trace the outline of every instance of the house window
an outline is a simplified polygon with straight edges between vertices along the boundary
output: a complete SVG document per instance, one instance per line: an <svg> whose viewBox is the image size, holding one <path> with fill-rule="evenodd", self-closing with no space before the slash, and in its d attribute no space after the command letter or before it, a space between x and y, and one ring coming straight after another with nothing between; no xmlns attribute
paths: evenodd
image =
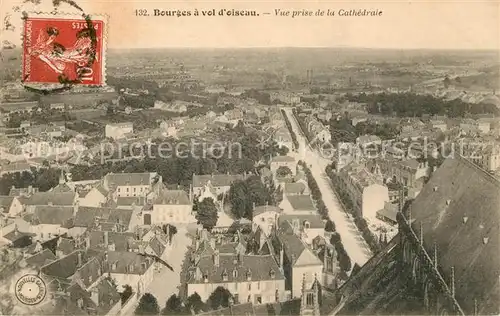
<svg viewBox="0 0 500 316"><path fill-rule="evenodd" d="M237 278L238 276L238 271L237 270L233 270L233 278Z"/></svg>
<svg viewBox="0 0 500 316"><path fill-rule="evenodd" d="M251 295L248 295L247 300L248 303L252 302L251 301Z"/></svg>
<svg viewBox="0 0 500 316"><path fill-rule="evenodd" d="M265 218L263 216L261 219L262 222L265 222Z"/></svg>
<svg viewBox="0 0 500 316"><path fill-rule="evenodd" d="M304 224L305 228L308 229L310 228L310 224L307 220Z"/></svg>
<svg viewBox="0 0 500 316"><path fill-rule="evenodd" d="M128 193L129 192L129 188L126 188L126 192Z"/></svg>
<svg viewBox="0 0 500 316"><path fill-rule="evenodd" d="M260 282L261 281L257 282L257 290L260 290Z"/></svg>
<svg viewBox="0 0 500 316"><path fill-rule="evenodd" d="M136 188L134 186L133 191L134 192L136 192Z"/></svg>
<svg viewBox="0 0 500 316"><path fill-rule="evenodd" d="M250 281L247 285L248 292L249 291L251 291L251 285Z"/></svg>
<svg viewBox="0 0 500 316"><path fill-rule="evenodd" d="M121 190L119 187L117 191L119 194Z"/></svg>
<svg viewBox="0 0 500 316"><path fill-rule="evenodd" d="M227 281L228 280L228 276L227 272L224 272L222 275L223 281Z"/></svg>
<svg viewBox="0 0 500 316"><path fill-rule="evenodd" d="M239 303L239 294L234 294L234 303L237 304Z"/></svg>
<svg viewBox="0 0 500 316"><path fill-rule="evenodd" d="M261 295L255 295L255 303L258 304L262 304L262 299Z"/></svg>

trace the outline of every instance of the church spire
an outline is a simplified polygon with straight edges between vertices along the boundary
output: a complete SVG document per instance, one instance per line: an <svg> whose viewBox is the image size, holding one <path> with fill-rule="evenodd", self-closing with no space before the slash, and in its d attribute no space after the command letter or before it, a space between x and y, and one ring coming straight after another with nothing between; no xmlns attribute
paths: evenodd
<svg viewBox="0 0 500 316"><path fill-rule="evenodd" d="M319 282L317 278L317 274L315 272L315 278L313 286L314 304L313 310L314 316L320 316L319 301L319 294L320 296L319 289Z"/></svg>

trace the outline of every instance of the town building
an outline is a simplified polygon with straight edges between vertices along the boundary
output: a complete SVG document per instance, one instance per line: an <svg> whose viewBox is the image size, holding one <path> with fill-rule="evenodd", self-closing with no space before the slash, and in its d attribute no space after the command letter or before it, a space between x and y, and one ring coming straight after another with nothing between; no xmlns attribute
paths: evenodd
<svg viewBox="0 0 500 316"><path fill-rule="evenodd" d="M3 217L15 217L20 214L23 210L23 206L17 197L13 196L0 196L0 215Z"/></svg>
<svg viewBox="0 0 500 316"><path fill-rule="evenodd" d="M30 232L35 235L34 239L42 242L50 240L58 236L60 236L68 232L69 228L71 228L73 219L75 214L76 208L72 206L39 206L34 207L33 213L29 213L24 216L24 219L31 224L30 228Z"/></svg>
<svg viewBox="0 0 500 316"><path fill-rule="evenodd" d="M235 303L244 303L263 304L279 302L286 299L285 294L285 277L273 255L244 254L246 246L241 244L241 234L235 235L236 241L224 241L220 238L216 239L205 236L195 240L195 247L190 259L193 266L188 272L187 287L187 296L197 292L202 300L206 300L217 287L223 286L233 294Z"/></svg>
<svg viewBox="0 0 500 316"><path fill-rule="evenodd" d="M285 214L292 214L296 215L303 214L307 215L316 213L316 209L310 195L284 195L282 200L279 206L283 210Z"/></svg>
<svg viewBox="0 0 500 316"><path fill-rule="evenodd" d="M266 236L270 236L269 235L275 227L277 218L283 212L279 207L267 205L262 205L260 206L254 207L253 212L253 216L252 221L254 226L258 226L263 231Z"/></svg>
<svg viewBox="0 0 500 316"><path fill-rule="evenodd" d="M152 205L152 209L144 210L143 215L143 225L161 225L169 223L172 224L184 224L196 222L192 208L192 203L187 193L182 190L164 190L154 201Z"/></svg>
<svg viewBox="0 0 500 316"><path fill-rule="evenodd" d="M318 237L324 237L324 233L325 223L319 214L282 214L278 219L281 226L285 221L287 221L292 224L295 234L299 235L304 242L308 245L312 245L314 239Z"/></svg>
<svg viewBox="0 0 500 316"><path fill-rule="evenodd" d="M107 191L114 192L114 195L118 197L137 196L147 196L152 190L153 185L159 182L162 182L161 176L154 172L151 173L148 172L144 173L110 173L105 176L103 180L103 188Z"/></svg>
<svg viewBox="0 0 500 316"><path fill-rule="evenodd" d="M245 179L245 175L216 174L204 175L199 175L193 174L192 187L192 196L195 197L200 195L203 191L206 185L209 184L215 191L217 195L228 192L232 183L236 181L240 181Z"/></svg>
<svg viewBox="0 0 500 316"><path fill-rule="evenodd" d="M276 171L281 167L285 167L289 168L292 173L292 175L295 175L297 171L296 168L297 164L294 158L289 156L276 156L271 159L270 166L270 170L274 173L272 174L276 174Z"/></svg>
<svg viewBox="0 0 500 316"><path fill-rule="evenodd" d="M279 258L280 267L282 267L286 281L285 287L289 294L288 299L301 297L303 285L307 288L312 288L316 276L322 275L323 267L323 262L319 259L311 248L302 240L297 231L289 221L284 221L272 234L268 242L276 258Z"/></svg>
<svg viewBox="0 0 500 316"><path fill-rule="evenodd" d="M129 122L125 122L121 123L111 123L106 125L105 128L105 137L115 139L121 139L133 133L133 123Z"/></svg>
<svg viewBox="0 0 500 316"><path fill-rule="evenodd" d="M375 218L376 216L376 212L384 207L385 202L389 201L389 192L387 187L383 184L383 180L379 175L373 174L361 163L361 164L354 162L337 172L337 179L336 183L341 191L346 193L352 203L354 212L360 217Z"/></svg>
<svg viewBox="0 0 500 316"><path fill-rule="evenodd" d="M464 119L460 124L460 129L466 134L488 134L491 128L491 123L488 121L484 120Z"/></svg>

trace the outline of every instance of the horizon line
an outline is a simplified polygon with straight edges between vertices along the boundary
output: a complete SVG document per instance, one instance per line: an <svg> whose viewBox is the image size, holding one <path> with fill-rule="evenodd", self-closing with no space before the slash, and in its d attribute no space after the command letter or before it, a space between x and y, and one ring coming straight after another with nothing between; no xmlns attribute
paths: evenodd
<svg viewBox="0 0 500 316"><path fill-rule="evenodd" d="M167 46L163 47L108 47L108 50L131 50L152 49L150 50L158 49L158 50L162 49L183 50L181 49L208 50L241 49L346 49L369 50L382 50L405 51L425 50L430 51L487 51L500 53L500 48L429 48L402 48L380 47L368 47L346 46L246 46L224 47L186 46L185 47L179 46L172 46L170 47Z"/></svg>

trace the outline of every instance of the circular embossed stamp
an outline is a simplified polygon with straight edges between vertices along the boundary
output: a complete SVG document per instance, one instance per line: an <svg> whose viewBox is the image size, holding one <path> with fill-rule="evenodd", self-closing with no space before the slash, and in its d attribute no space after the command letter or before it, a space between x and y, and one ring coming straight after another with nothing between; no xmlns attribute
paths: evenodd
<svg viewBox="0 0 500 316"><path fill-rule="evenodd" d="M47 288L45 283L42 278L36 275L32 274L28 274L23 276L16 282L15 289L15 294L17 299L22 303L26 305L36 305L42 302L45 297L47 292Z"/></svg>

